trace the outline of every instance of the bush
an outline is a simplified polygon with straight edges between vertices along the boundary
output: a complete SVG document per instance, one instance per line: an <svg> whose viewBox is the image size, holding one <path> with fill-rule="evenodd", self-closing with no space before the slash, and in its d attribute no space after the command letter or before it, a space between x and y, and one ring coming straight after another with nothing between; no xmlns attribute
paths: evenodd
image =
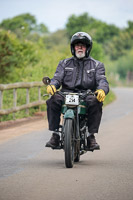
<svg viewBox="0 0 133 200"><path fill-rule="evenodd" d="M133 73L133 50L131 51L129 51L129 52L126 56L122 57L118 60L117 67L117 71L120 76L120 77L125 79L128 71L132 71Z"/></svg>
<svg viewBox="0 0 133 200"><path fill-rule="evenodd" d="M33 65L34 64L37 62L37 57L35 54L35 46L31 43L27 41L24 41L22 42L17 39L15 35L5 31L0 31L0 75L1 73L0 79L0 83L5 83L14 82L18 81L16 73L15 73L17 68L22 68L26 66L30 63Z"/></svg>

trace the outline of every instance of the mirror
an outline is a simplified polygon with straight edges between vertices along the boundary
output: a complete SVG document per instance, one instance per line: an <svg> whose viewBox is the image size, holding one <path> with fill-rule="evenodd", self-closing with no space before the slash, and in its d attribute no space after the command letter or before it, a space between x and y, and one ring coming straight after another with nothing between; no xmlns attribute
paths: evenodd
<svg viewBox="0 0 133 200"><path fill-rule="evenodd" d="M48 77L44 77L42 80L45 85L49 85L51 81L52 80Z"/></svg>

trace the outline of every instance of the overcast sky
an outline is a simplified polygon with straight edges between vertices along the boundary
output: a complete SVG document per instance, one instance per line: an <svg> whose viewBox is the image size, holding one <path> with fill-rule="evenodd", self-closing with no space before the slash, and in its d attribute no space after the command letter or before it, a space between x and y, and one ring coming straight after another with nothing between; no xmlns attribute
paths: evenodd
<svg viewBox="0 0 133 200"><path fill-rule="evenodd" d="M119 27L122 28L127 26L127 21L129 20L133 21L133 0L0 0L0 22L4 19L11 18L15 16L20 14L29 13L35 16L37 21L37 23L44 23L48 28L51 32L64 28L69 16L73 14L77 15L77 16L86 12L91 16L104 22L106 22L109 24L114 24Z"/></svg>

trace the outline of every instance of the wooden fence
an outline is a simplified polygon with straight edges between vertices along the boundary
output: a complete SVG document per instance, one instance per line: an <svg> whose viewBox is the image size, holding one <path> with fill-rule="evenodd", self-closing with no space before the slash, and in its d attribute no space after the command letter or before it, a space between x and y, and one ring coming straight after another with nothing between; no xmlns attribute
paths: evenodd
<svg viewBox="0 0 133 200"><path fill-rule="evenodd" d="M45 100L41 100L41 87L45 85L41 82L17 82L19 83L7 84L0 84L0 115L4 115L12 113L14 113L21 110L26 109L27 115L29 111L29 108L42 105L46 103L46 101ZM8 109L3 109L3 91L5 90L9 90L12 89L13 91L13 107ZM17 106L17 89L19 88L25 88L27 90L26 93L26 104L19 106ZM30 102L30 97L29 92L30 88L34 88L32 87L38 87L38 100L33 102Z"/></svg>
<svg viewBox="0 0 133 200"><path fill-rule="evenodd" d="M133 83L133 71L128 71L127 73L126 80L128 84L131 83Z"/></svg>

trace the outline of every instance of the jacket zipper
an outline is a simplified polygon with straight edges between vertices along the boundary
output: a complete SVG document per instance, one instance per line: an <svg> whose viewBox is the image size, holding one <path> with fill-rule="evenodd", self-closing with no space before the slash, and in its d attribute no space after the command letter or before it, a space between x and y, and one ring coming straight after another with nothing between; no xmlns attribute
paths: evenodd
<svg viewBox="0 0 133 200"><path fill-rule="evenodd" d="M78 62L77 72L75 81L74 88L78 79L79 73L79 66L80 68L79 64Z"/></svg>
<svg viewBox="0 0 133 200"><path fill-rule="evenodd" d="M83 61L82 73L81 82L81 86L84 86L82 84L84 75L83 71L84 73L84 63Z"/></svg>
<svg viewBox="0 0 133 200"><path fill-rule="evenodd" d="M78 69L75 82L74 86L74 88L79 77L79 71L80 71L79 67L81 67L79 63L78 64ZM82 72L81 81L81 85L82 87L82 82L84 74L83 72L84 66L84 61L83 63Z"/></svg>

